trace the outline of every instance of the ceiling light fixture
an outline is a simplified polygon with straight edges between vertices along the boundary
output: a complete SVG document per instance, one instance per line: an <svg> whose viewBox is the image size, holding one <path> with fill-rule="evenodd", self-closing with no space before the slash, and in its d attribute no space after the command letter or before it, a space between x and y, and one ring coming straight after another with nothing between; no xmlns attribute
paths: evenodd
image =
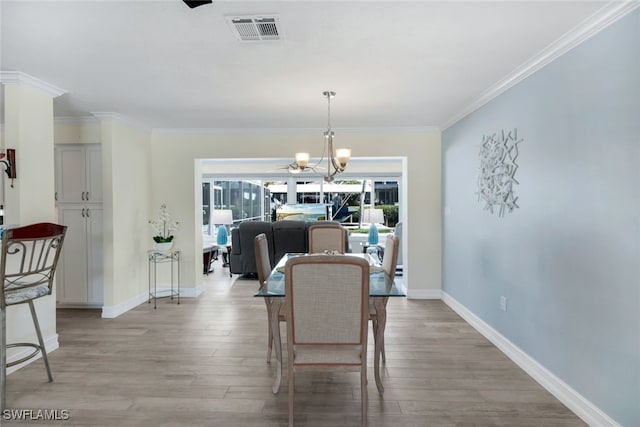
<svg viewBox="0 0 640 427"><path fill-rule="evenodd" d="M336 149L334 154L333 143L333 139L335 135L331 128L331 109L330 111L331 99L337 94L332 91L326 91L322 94L327 98L328 104L328 118L327 131L324 132L326 146L327 160L327 173L324 177L325 182L333 182L335 174L344 172L351 156L351 149L347 148L342 148ZM298 171L303 171L308 168L313 169L319 165L322 161L324 156L324 150L323 155L316 165L309 167L310 153L301 152L295 153L295 163Z"/></svg>
<svg viewBox="0 0 640 427"><path fill-rule="evenodd" d="M211 4L213 0L194 1L187 0L183 0L185 4L191 8L193 8L207 4Z"/></svg>

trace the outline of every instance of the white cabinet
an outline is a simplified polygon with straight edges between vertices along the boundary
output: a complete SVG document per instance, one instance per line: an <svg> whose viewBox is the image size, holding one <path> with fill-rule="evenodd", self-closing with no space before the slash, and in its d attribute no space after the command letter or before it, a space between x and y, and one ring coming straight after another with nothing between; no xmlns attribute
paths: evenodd
<svg viewBox="0 0 640 427"><path fill-rule="evenodd" d="M97 144L61 144L56 146L55 151L56 201L64 203L68 202L75 203L102 203L102 165L101 146Z"/></svg>
<svg viewBox="0 0 640 427"><path fill-rule="evenodd" d="M103 287L103 210L101 205L61 204L59 208L59 222L68 226L57 274L57 298L59 303L70 305L102 306L104 300Z"/></svg>
<svg viewBox="0 0 640 427"><path fill-rule="evenodd" d="M72 306L101 307L104 301L103 270L103 218L102 195L102 160L100 144L61 144L55 146L55 160L56 194L59 222L68 227L57 274L57 299L60 304Z"/></svg>

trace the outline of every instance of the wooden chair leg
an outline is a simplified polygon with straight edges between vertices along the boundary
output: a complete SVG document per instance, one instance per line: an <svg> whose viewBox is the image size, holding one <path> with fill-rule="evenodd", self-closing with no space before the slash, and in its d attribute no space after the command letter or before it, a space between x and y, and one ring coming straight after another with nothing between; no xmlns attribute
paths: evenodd
<svg viewBox="0 0 640 427"><path fill-rule="evenodd" d="M267 321L268 331L268 346L267 359L267 363L271 363L271 357L273 345L273 341L272 322L271 312L272 308L267 298L265 298L265 302L267 313L268 323Z"/></svg>
<svg viewBox="0 0 640 427"><path fill-rule="evenodd" d="M362 402L361 400L362 422L362 426L367 427L368 398L367 385L366 364L361 367L361 396Z"/></svg>
<svg viewBox="0 0 640 427"><path fill-rule="evenodd" d="M42 356L48 374L49 382L53 381L52 375L44 342L36 313L34 305L33 300L29 300L28 303L31 313L39 343Z"/></svg>
<svg viewBox="0 0 640 427"><path fill-rule="evenodd" d="M384 333L381 337L381 339L380 346L382 359L383 363L386 363L385 345L384 342ZM372 320L373 331L374 343L377 342L377 339L378 323L376 319Z"/></svg>
<svg viewBox="0 0 640 427"><path fill-rule="evenodd" d="M288 423L289 427L294 427L294 395L295 391L294 378L293 366L290 362L288 373L288 410Z"/></svg>
<svg viewBox="0 0 640 427"><path fill-rule="evenodd" d="M271 324L271 316L267 316L269 317L268 328L268 346L267 363L271 363L271 357L274 339L273 338L273 334Z"/></svg>

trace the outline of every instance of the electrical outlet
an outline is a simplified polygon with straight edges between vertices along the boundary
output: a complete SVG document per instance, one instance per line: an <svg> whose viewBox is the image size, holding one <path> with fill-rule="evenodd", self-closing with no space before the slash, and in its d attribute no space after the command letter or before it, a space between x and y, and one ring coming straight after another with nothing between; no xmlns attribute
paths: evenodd
<svg viewBox="0 0 640 427"><path fill-rule="evenodd" d="M507 310L507 299L505 296L501 296L500 299L500 310L504 312L508 311Z"/></svg>

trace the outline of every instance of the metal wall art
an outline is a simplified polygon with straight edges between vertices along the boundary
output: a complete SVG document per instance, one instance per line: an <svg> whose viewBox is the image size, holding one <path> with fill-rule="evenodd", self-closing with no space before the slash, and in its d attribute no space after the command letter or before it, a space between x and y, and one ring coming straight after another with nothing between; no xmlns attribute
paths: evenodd
<svg viewBox="0 0 640 427"><path fill-rule="evenodd" d="M483 135L479 156L480 160L480 171L478 179L478 201L485 201L484 209L494 213L494 206L499 207L498 212L499 218L504 215L505 210L512 212L514 208L518 208L517 201L518 197L514 195L514 185L519 183L514 177L518 167L516 160L518 156L518 144L523 141L517 137L517 128L507 133L503 130L498 134L494 133L490 136Z"/></svg>

